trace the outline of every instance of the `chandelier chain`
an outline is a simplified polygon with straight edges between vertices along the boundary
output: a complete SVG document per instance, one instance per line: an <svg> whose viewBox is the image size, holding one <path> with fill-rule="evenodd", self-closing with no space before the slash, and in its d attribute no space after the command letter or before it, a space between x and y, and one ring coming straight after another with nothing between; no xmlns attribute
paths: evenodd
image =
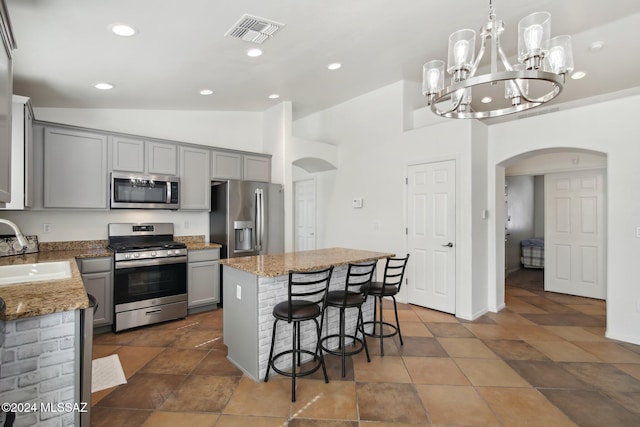
<svg viewBox="0 0 640 427"><path fill-rule="evenodd" d="M488 17L490 22L494 22L496 18L496 16L495 9L493 5L492 0L489 0L489 15Z"/></svg>

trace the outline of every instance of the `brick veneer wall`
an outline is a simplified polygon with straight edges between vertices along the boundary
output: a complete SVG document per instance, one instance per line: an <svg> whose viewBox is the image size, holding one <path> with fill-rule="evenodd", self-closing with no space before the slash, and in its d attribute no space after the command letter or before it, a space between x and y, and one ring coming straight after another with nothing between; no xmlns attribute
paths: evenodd
<svg viewBox="0 0 640 427"><path fill-rule="evenodd" d="M266 371L274 319L272 313L273 308L277 303L288 300L288 276L279 276L274 278L259 277L258 286L258 305L260 310L258 315L259 335L259 367L260 379L264 378ZM292 324L279 320L274 349L274 355L292 348ZM316 342L315 324L311 321L302 322L301 333L301 346L305 349L314 350ZM322 337L339 333L339 309L329 308L327 312L325 323L323 326ZM330 290L343 290L348 266L334 267L330 284ZM357 318L357 309L346 309L345 314L345 332L352 335L355 330ZM362 307L364 322L373 319L373 300L371 296ZM280 364L284 368L290 365L290 356L285 356ZM329 341L329 348L338 348L338 342L336 338ZM347 345L352 343L347 339ZM305 359L309 360L311 356Z"/></svg>
<svg viewBox="0 0 640 427"><path fill-rule="evenodd" d="M18 320L5 322L4 341L2 346L0 376L0 402L19 403L35 403L39 409L41 404L75 403L74 387L76 378L75 368L75 344L76 312L71 311ZM18 413L15 425L24 426L67 426L74 425L74 413L52 412L43 413L38 411L37 413Z"/></svg>

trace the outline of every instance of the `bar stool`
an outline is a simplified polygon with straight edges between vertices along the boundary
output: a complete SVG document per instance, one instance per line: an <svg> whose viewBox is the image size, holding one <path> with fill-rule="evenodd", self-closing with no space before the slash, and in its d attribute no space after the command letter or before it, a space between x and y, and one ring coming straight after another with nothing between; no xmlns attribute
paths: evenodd
<svg viewBox="0 0 640 427"><path fill-rule="evenodd" d="M349 264L345 281L344 289L331 291L328 292L326 303L323 310L322 319L321 323L325 322L325 314L330 307L338 308L340 312L340 318L339 333L325 336L321 340L321 346L322 350L328 353L341 356L342 366L342 377L346 377L345 357L359 353L364 348L366 353L368 362L370 362L370 358L367 346L363 323L362 312L362 305L366 300L373 275L377 262L373 262L354 264ZM357 308L358 311L356 325L356 329L353 335L346 334L345 329L345 311L349 308ZM353 344L359 343L359 345L355 350L346 351L346 347L345 342L347 337L353 340ZM328 341L333 338L338 338L339 342L339 346L337 350L328 348ZM358 332L362 333L362 338L357 338Z"/></svg>
<svg viewBox="0 0 640 427"><path fill-rule="evenodd" d="M310 375L322 367L326 384L329 382L322 352L320 348L320 341L322 328L317 319L322 316L323 311L319 304L323 305L326 300L331 276L334 266L326 269L307 272L289 271L288 299L275 305L273 309L274 322L269 357L264 382L268 381L270 368L284 376L292 377L292 402L295 402L296 378L302 376ZM281 320L292 324L292 349L273 355L276 336L277 323ZM300 327L302 322L313 320L316 327L316 345L314 351L301 348L301 338ZM291 355L291 371L284 371L276 366L276 361L289 354ZM301 367L301 356L304 354L313 356L314 365L300 372L297 367Z"/></svg>
<svg viewBox="0 0 640 427"><path fill-rule="evenodd" d="M395 295L399 293L409 258L409 254L403 258L395 258L391 257L387 258L385 268L383 282L372 282L369 291L369 295L374 297L374 320L370 321L364 322L365 325L372 324L373 328L372 332L366 335L380 338L380 350L381 356L384 356L383 339L398 334L402 346L403 344L402 337L398 317L397 305ZM393 300L396 324L394 325L383 320L383 297L391 297ZM385 334L383 329L385 325L393 331ZM379 319L376 321L377 306L379 301ZM379 328L377 333L376 328Z"/></svg>

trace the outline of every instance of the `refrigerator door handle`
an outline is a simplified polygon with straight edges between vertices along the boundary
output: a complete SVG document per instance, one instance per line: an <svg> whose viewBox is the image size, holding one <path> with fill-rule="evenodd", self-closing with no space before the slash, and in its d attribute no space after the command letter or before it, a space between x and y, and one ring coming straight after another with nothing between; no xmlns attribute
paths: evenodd
<svg viewBox="0 0 640 427"><path fill-rule="evenodd" d="M264 226L264 204L263 193L262 189L256 189L255 193L256 199L256 251L259 252L262 250Z"/></svg>

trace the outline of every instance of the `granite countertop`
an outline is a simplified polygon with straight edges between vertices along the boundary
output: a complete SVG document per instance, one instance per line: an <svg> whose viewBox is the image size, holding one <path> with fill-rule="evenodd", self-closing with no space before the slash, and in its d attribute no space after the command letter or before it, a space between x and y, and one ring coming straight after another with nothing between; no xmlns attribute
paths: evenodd
<svg viewBox="0 0 640 427"><path fill-rule="evenodd" d="M222 248L222 245L217 243L194 242L186 242L188 251L189 250L196 250L213 249L217 249Z"/></svg>
<svg viewBox="0 0 640 427"><path fill-rule="evenodd" d="M0 297L5 303L5 314L0 313L0 320L13 320L44 315L58 312L78 310L89 307L89 303L80 272L76 263L77 258L110 257L114 254L106 246L106 241L73 241L65 242L40 243L40 252L21 255L0 257L0 266L34 263L61 261L70 261L72 277L68 279L34 282L0 286ZM176 240L182 241L187 244L187 250L196 250L222 248L220 244L214 243L205 243L203 236L188 236L184 237L176 236Z"/></svg>
<svg viewBox="0 0 640 427"><path fill-rule="evenodd" d="M71 269L71 278L67 279L24 283L12 285L4 285L0 287L0 297L4 300L6 307L2 319L6 321L38 316L59 312L77 310L89 307L89 303L84 285L76 263L76 258L111 256L111 252L104 248L95 248L91 249L84 249L51 251L3 257L0 258L0 265L9 265L61 261L69 261Z"/></svg>
<svg viewBox="0 0 640 427"><path fill-rule="evenodd" d="M325 249L287 253L281 254L263 255L224 259L220 261L221 264L264 277L275 277L285 275L291 270L302 271L309 271L327 268L331 266L338 266L375 260L395 256L395 254L343 248L329 248Z"/></svg>

